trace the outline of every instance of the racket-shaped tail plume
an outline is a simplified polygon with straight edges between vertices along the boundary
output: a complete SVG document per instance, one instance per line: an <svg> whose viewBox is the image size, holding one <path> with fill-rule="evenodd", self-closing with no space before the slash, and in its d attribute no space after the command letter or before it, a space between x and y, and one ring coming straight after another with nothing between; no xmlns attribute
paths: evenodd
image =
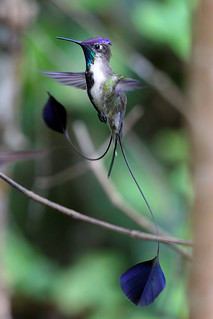
<svg viewBox="0 0 213 319"><path fill-rule="evenodd" d="M100 157L94 158L87 157L78 150L71 140L67 130L67 114L66 110L63 105L56 100L50 93L48 93L49 97L47 102L44 107L43 112L43 117L44 121L49 128L57 132L64 134L64 135L75 152L83 158L87 160L94 161L100 160L102 158L106 155L110 148L112 141L112 135L110 138L109 143L106 150L105 151Z"/></svg>
<svg viewBox="0 0 213 319"><path fill-rule="evenodd" d="M166 283L166 279L160 265L158 256L154 257L156 258L137 264L129 269L120 276L120 282L121 288L125 295L131 302L137 306L146 306L152 303L157 297L165 287Z"/></svg>
<svg viewBox="0 0 213 319"><path fill-rule="evenodd" d="M159 262L159 250L160 246L158 241L156 256L153 259L142 262L132 267L125 272L121 275L120 280L121 288L128 299L134 304L138 306L146 306L153 302L154 300L161 292L165 288L166 282L165 277ZM119 143L124 160L129 171L151 215L155 225L157 236L158 234L158 229L155 217L149 204L143 192L134 175L126 156L121 140L120 135L117 135L117 139Z"/></svg>

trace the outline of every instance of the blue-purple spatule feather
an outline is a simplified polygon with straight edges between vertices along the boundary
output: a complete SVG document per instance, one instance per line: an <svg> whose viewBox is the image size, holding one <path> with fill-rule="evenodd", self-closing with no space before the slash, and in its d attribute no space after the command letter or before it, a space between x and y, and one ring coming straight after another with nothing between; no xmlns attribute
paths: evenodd
<svg viewBox="0 0 213 319"><path fill-rule="evenodd" d="M43 112L43 118L47 126L53 130L63 134L65 134L66 130L67 117L67 113L66 110L63 105L56 100L50 93L48 93L49 97L48 101L47 102L44 107Z"/></svg>
<svg viewBox="0 0 213 319"><path fill-rule="evenodd" d="M125 272L120 276L120 284L122 290L126 296L131 302L137 306L147 306L153 302L165 287L166 283L165 277L160 265L158 255L153 259L149 260L140 263L132 267Z"/></svg>

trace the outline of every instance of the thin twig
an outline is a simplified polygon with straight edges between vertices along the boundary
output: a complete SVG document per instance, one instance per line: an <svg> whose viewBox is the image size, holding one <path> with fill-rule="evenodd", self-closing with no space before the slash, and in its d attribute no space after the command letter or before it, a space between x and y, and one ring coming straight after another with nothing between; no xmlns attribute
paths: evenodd
<svg viewBox="0 0 213 319"><path fill-rule="evenodd" d="M81 161L69 167L64 169L53 175L43 177L37 177L35 181L35 186L40 189L49 189L57 185L57 186L80 176L86 173L89 169L85 162L86 161L81 160Z"/></svg>
<svg viewBox="0 0 213 319"><path fill-rule="evenodd" d="M155 228L153 224L149 219L144 216L142 216L140 212L135 209L124 200L119 193L111 180L106 178L107 173L101 161L95 163L91 162L87 162L87 164L91 169L105 192L109 199L113 204L116 207L132 220L138 225L143 228L155 234ZM77 124L73 125L74 132L80 146L82 150L86 151L89 149L94 151L94 147L90 138L87 130L85 125L81 122ZM189 260L191 260L191 254L187 251L186 251L175 245L171 245L171 249L172 248L177 251L180 255ZM171 238L172 236L160 228L159 229L159 233L163 236L168 236Z"/></svg>
<svg viewBox="0 0 213 319"><path fill-rule="evenodd" d="M0 178L6 182L19 191L27 197L39 203L54 209L66 215L75 219L90 223L113 231L127 235L131 237L151 241L159 241L168 244L178 244L188 246L192 246L192 242L185 240L178 239L170 237L160 236L149 234L135 230L130 229L115 225L95 218L93 218L63 206L49 200L27 189L22 186L4 174L0 172Z"/></svg>
<svg viewBox="0 0 213 319"><path fill-rule="evenodd" d="M159 92L163 98L189 121L190 120L187 105L187 100L180 88L178 87L166 73L158 69L144 56L142 54L135 51L131 48L129 48L129 54L130 58L125 60L128 61L128 66L142 79L143 79ZM126 45L124 49L127 49ZM123 51L126 52L126 50Z"/></svg>

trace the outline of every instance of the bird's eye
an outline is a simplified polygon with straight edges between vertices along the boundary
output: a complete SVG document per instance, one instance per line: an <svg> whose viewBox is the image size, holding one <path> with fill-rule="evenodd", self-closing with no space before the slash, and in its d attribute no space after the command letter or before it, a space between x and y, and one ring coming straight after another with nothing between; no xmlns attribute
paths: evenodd
<svg viewBox="0 0 213 319"><path fill-rule="evenodd" d="M95 46L94 46L96 50L102 50L103 46L99 44L95 44Z"/></svg>

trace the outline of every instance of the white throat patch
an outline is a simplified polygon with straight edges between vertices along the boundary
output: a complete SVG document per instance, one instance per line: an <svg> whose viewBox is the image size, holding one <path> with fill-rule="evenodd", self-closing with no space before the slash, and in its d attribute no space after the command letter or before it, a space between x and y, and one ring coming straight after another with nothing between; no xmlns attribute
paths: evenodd
<svg viewBox="0 0 213 319"><path fill-rule="evenodd" d="M94 104L98 107L101 107L102 103L102 87L107 78L103 69L104 67L101 59L100 58L96 58L98 59L95 59L94 64L91 65L90 70L93 74L94 82L94 84L90 92L91 95L93 99Z"/></svg>

